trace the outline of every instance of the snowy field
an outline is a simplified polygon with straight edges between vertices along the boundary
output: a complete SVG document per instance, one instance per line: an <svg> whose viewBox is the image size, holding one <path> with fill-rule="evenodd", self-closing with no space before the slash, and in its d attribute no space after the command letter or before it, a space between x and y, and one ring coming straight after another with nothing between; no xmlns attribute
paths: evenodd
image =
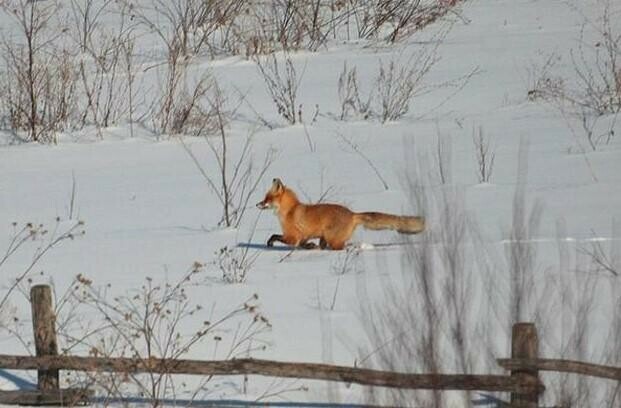
<svg viewBox="0 0 621 408"><path fill-rule="evenodd" d="M144 285L174 285L194 270L181 298L169 301L168 307L200 307L180 317L173 331L181 334L177 346L248 301L252 305L224 321L193 344L182 357L201 359L245 357L429 372L503 373L492 358L509 357L511 324L518 320L537 322L542 357L571 358L619 366L621 362L621 155L621 122L614 113L582 113L597 142L592 149L580 115L571 104L531 94L550 54L559 57L549 74L565 76L567 89L581 86L574 68L582 55L593 56L602 1L473 0L464 2L440 20L395 44L370 40L329 41L315 51L301 50L287 54L300 80L296 103L303 121L290 124L278 113L255 61L240 55L198 55L188 64L187 84L209 74L227 96L229 121L225 124L229 177L250 136L245 163L252 162L251 182L265 169L236 226L222 225L223 206L204 176L220 187L220 172L214 151L223 152L218 129L207 137L155 133L146 114L166 79L164 43L141 24L135 45L136 119L130 127L127 117L109 126L67 127L56 134L57 143L24 142L25 132L12 132L4 104L0 116L0 256L26 223L41 224L50 232L27 240L0 265L0 296L4 296L40 250L75 225L77 233L44 253L2 306L0 340L3 353L32 354L30 327L30 311L25 295L30 284L51 283L59 300L67 301L58 313L73 354L119 355L146 354L143 337L130 345L109 327L76 341L107 322L101 310L114 304L140 304ZM416 236L357 229L346 251L267 250L262 245L281 228L274 214L254 208L277 176L305 201L339 202L354 210L427 216L428 231ZM494 404L482 394L368 393L363 387L254 377L188 378L177 378L157 392L162 399L221 399L399 405L409 400L414 406L468 406L474 402ZM377 79L378 69L392 61L406 69L422 64L419 54L434 58L404 116L382 123L381 117L350 114L342 120L337 81L344 65L356 67L360 90L365 98ZM572 407L621 406L616 383L557 376L542 376L548 388L542 400L548 407L569 400ZM36 380L36 372L0 372L0 389L29 388ZM494 157L488 181L482 181L476 151L479 134ZM14 20L5 9L0 16L1 37L21 41ZM621 35L619 3L612 0L611 25ZM128 396L139 398L149 393L123 382ZM247 262L243 277L227 275L237 262ZM451 334L457 326L466 339L460 344ZM371 97L373 109L381 110L379 94ZM117 317L142 311L128 306ZM285 54L275 53L283 71ZM58 13L71 13L68 1ZM165 320L155 330L171 328ZM263 170L264 158L271 157L271 164ZM108 396L99 383L98 396ZM202 97L215 99L211 89ZM81 302L84 291L92 297Z"/></svg>

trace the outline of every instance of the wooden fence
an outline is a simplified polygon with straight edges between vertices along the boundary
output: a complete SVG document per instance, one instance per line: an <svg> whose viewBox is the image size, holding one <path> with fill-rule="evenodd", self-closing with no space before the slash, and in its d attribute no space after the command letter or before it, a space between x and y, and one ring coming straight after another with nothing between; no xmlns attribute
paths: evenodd
<svg viewBox="0 0 621 408"><path fill-rule="evenodd" d="M515 408L537 408L539 396L545 389L539 378L539 371L551 371L573 373L621 381L621 369L575 361L543 359L538 357L538 340L536 328L533 323L518 323L513 326L511 359L498 359L499 365L509 371L509 375L433 374L409 374L324 364L296 363L249 359L236 359L221 361L209 361L189 360L81 357L58 355L51 290L48 286L40 285L32 287L31 296L36 356L22 356L0 355L0 369L38 370L38 389L34 390L0 391L0 403L28 405L66 405L87 404L92 395L91 391L83 389L59 389L59 370L99 372L184 374L189 375L253 375L333 381L375 386L411 389L510 392L511 406Z"/></svg>

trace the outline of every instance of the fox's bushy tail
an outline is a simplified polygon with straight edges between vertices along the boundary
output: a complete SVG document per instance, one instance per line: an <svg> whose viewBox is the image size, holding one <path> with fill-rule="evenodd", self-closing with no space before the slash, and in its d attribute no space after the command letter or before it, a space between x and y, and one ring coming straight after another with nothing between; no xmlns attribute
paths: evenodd
<svg viewBox="0 0 621 408"><path fill-rule="evenodd" d="M356 222L365 228L375 230L382 230L386 229L395 230L400 233L413 234L422 232L425 228L425 221L424 217L418 216L401 216L377 212L363 212L354 214Z"/></svg>

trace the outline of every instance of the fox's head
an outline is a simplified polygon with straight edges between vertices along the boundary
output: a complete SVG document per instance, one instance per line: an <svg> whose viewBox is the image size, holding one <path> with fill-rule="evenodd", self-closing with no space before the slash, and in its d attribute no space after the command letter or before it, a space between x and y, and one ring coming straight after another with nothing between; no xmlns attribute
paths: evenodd
<svg viewBox="0 0 621 408"><path fill-rule="evenodd" d="M285 193L285 187L281 180L277 178L273 178L273 182L271 187L266 194L264 199L255 206L260 209L278 209L282 195Z"/></svg>

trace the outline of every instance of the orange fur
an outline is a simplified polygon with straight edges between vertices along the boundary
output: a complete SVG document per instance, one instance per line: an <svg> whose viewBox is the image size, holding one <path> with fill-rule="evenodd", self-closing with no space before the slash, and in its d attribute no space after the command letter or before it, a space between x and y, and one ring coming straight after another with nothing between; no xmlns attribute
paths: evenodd
<svg viewBox="0 0 621 408"><path fill-rule="evenodd" d="M263 209L269 208L274 209L279 219L283 235L273 234L266 244L271 247L276 240L292 246L306 248L313 248L317 245L309 241L313 239L320 239L320 248L343 249L358 225L374 230L391 229L403 233L417 233L423 231L425 227L424 217L406 216L400 216L376 212L370 212L356 213L343 206L335 204L307 204L301 203L294 192L283 184L279 179L274 179L272 186L265 196L264 200L258 203L257 207Z"/></svg>

